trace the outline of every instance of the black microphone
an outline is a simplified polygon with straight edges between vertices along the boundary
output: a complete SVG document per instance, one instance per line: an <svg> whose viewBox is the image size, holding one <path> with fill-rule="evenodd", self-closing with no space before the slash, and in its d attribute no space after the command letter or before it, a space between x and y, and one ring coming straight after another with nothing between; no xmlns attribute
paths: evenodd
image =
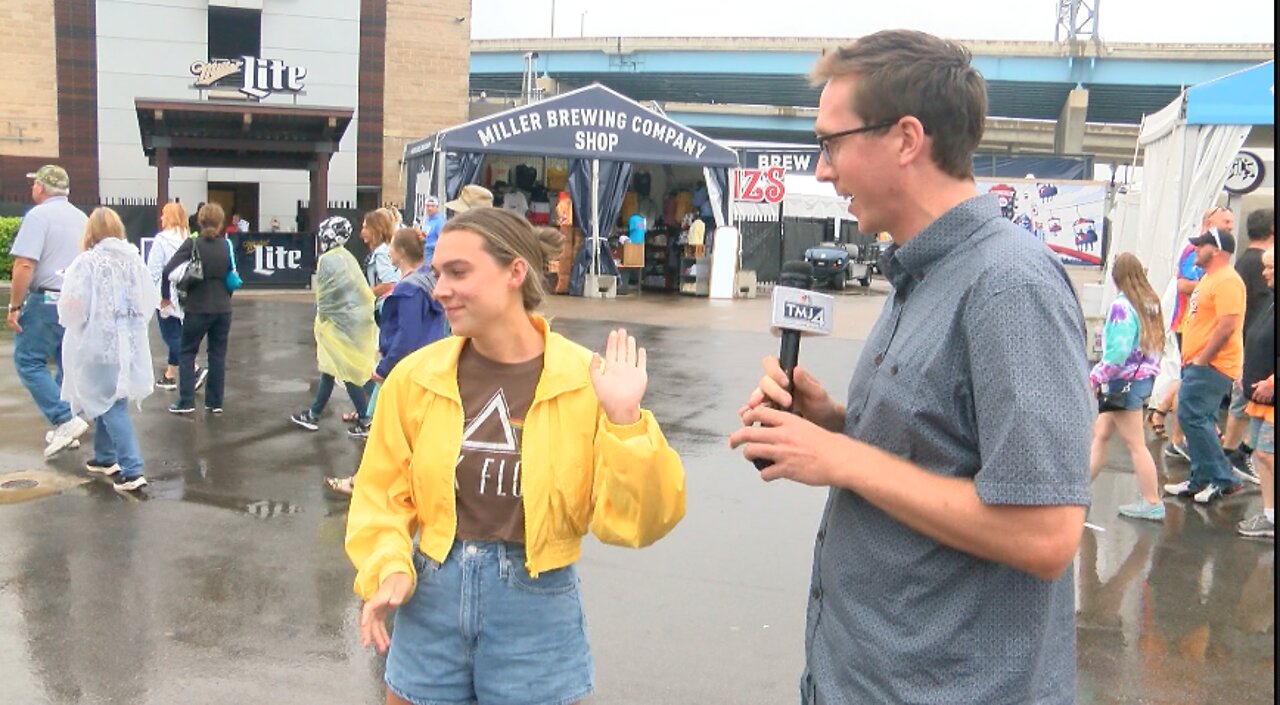
<svg viewBox="0 0 1280 705"><path fill-rule="evenodd" d="M812 292L814 281L812 264L804 261L792 261L784 264L779 279L772 292L772 329L781 335L779 358L780 365L787 378L788 391L794 390L793 375L797 365L801 338L804 334L826 335L832 333L833 296ZM753 461L759 471L773 465L771 460L761 458ZM771 400L765 399L765 405L791 412L791 407L783 408Z"/></svg>

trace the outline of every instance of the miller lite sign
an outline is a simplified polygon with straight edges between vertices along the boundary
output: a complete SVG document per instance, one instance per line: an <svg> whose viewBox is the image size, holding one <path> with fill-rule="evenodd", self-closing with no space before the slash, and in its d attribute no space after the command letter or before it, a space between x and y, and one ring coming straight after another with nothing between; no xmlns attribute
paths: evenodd
<svg viewBox="0 0 1280 705"><path fill-rule="evenodd" d="M741 202L778 204L785 197L785 170L781 166L762 169L737 169L732 171L732 199Z"/></svg>
<svg viewBox="0 0 1280 705"><path fill-rule="evenodd" d="M253 270L256 274L269 277L282 270L302 270L302 252L298 249L292 249L267 243L262 243L253 248L254 265Z"/></svg>
<svg viewBox="0 0 1280 705"><path fill-rule="evenodd" d="M227 85L223 80L238 74L242 77L238 91L259 101L276 92L286 92L297 93L303 90L307 69L301 66L290 66L278 59L265 59L246 55L235 59L221 59L193 62L189 70L196 78L194 88L204 89Z"/></svg>
<svg viewBox="0 0 1280 705"><path fill-rule="evenodd" d="M232 234L237 262L237 268L246 286L251 287L308 287L315 269L316 254L314 240L296 234L271 233Z"/></svg>

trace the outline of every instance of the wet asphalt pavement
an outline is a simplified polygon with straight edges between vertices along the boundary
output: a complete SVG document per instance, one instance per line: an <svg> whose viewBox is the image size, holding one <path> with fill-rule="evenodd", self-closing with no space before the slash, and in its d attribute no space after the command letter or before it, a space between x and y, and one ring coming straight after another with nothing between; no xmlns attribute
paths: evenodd
<svg viewBox="0 0 1280 705"><path fill-rule="evenodd" d="M238 297L232 330L225 415L178 418L163 411L174 395L160 390L135 415L151 485L142 501L122 497L98 479L45 498L0 507L0 703L18 705L124 703L382 703L381 657L358 646L358 602L350 590L354 573L342 551L346 503L325 497L320 479L355 470L361 449L336 417L350 407L340 389L331 400L320 432L310 434L290 424L288 415L309 405L316 377L310 305L286 298ZM668 538L643 552L612 548L587 539L580 568L597 674L596 704L795 704L812 542L825 495L821 490L757 480L754 468L725 446L739 406L758 375L758 358L777 351L768 333L714 329L684 319L681 327L630 325L650 352L650 387L646 400L686 462L689 516ZM1114 509L1137 495L1128 459L1115 447L1111 465L1098 480L1090 520L1106 531L1086 531L1078 563L1079 704L1274 703L1274 546L1235 537L1234 523L1261 506L1255 491L1204 509L1174 500L1165 526L1118 519ZM0 473L42 469L65 479L83 479L89 447L42 459L44 424L12 369L12 335L0 334ZM833 390L843 390L862 343L852 338L806 340L801 360ZM597 349L614 322L574 316L574 305L557 302L556 330ZM613 301L618 318L668 301L647 295L643 301ZM1153 441L1157 461L1174 481L1186 477L1186 462L1164 461ZM839 305L878 307L883 299L867 297ZM680 299L682 312L699 307Z"/></svg>

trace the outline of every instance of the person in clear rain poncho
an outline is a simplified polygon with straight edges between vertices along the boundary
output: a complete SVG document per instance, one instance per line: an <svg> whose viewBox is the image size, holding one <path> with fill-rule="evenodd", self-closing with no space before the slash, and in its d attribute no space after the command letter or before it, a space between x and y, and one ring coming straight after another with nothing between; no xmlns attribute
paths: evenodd
<svg viewBox="0 0 1280 705"><path fill-rule="evenodd" d="M317 312L314 329L317 345L317 359L321 374L315 399L311 407L291 416L291 421L310 431L319 430L319 419L332 393L336 380L342 380L358 416L358 421L367 424L368 393L372 386L371 378L374 370L378 333L374 318L374 296L355 257L343 247L352 234L352 225L345 218L334 216L320 223L317 239L321 254L317 261L316 290Z"/></svg>
<svg viewBox="0 0 1280 705"><path fill-rule="evenodd" d="M94 457L85 465L89 472L109 477L117 491L135 492L147 484L139 445L128 412L128 402L138 404L153 392L152 360L148 338L148 324L161 299L139 251L125 239L125 229L119 217L111 208L98 208L91 214L86 227L82 252L65 271L62 295L57 306L60 323L66 330L62 352L64 375L60 396L75 412L94 420Z"/></svg>

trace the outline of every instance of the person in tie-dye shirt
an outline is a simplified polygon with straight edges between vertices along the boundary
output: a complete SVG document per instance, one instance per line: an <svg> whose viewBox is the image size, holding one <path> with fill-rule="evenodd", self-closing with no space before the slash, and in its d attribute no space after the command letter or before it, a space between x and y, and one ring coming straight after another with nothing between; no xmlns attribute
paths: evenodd
<svg viewBox="0 0 1280 705"><path fill-rule="evenodd" d="M1117 256L1112 271L1112 277L1120 293L1112 304L1104 327L1102 359L1090 371L1090 384L1095 391L1124 392L1124 410L1100 410L1095 424L1091 453L1091 477L1096 478L1105 460L1108 440L1116 432L1127 447L1143 500L1119 507L1119 514L1133 518L1163 521L1165 509L1160 497L1155 461L1145 443L1142 422L1142 408L1152 392L1164 341L1163 321L1159 299L1147 279L1145 268L1135 255L1126 251Z"/></svg>

